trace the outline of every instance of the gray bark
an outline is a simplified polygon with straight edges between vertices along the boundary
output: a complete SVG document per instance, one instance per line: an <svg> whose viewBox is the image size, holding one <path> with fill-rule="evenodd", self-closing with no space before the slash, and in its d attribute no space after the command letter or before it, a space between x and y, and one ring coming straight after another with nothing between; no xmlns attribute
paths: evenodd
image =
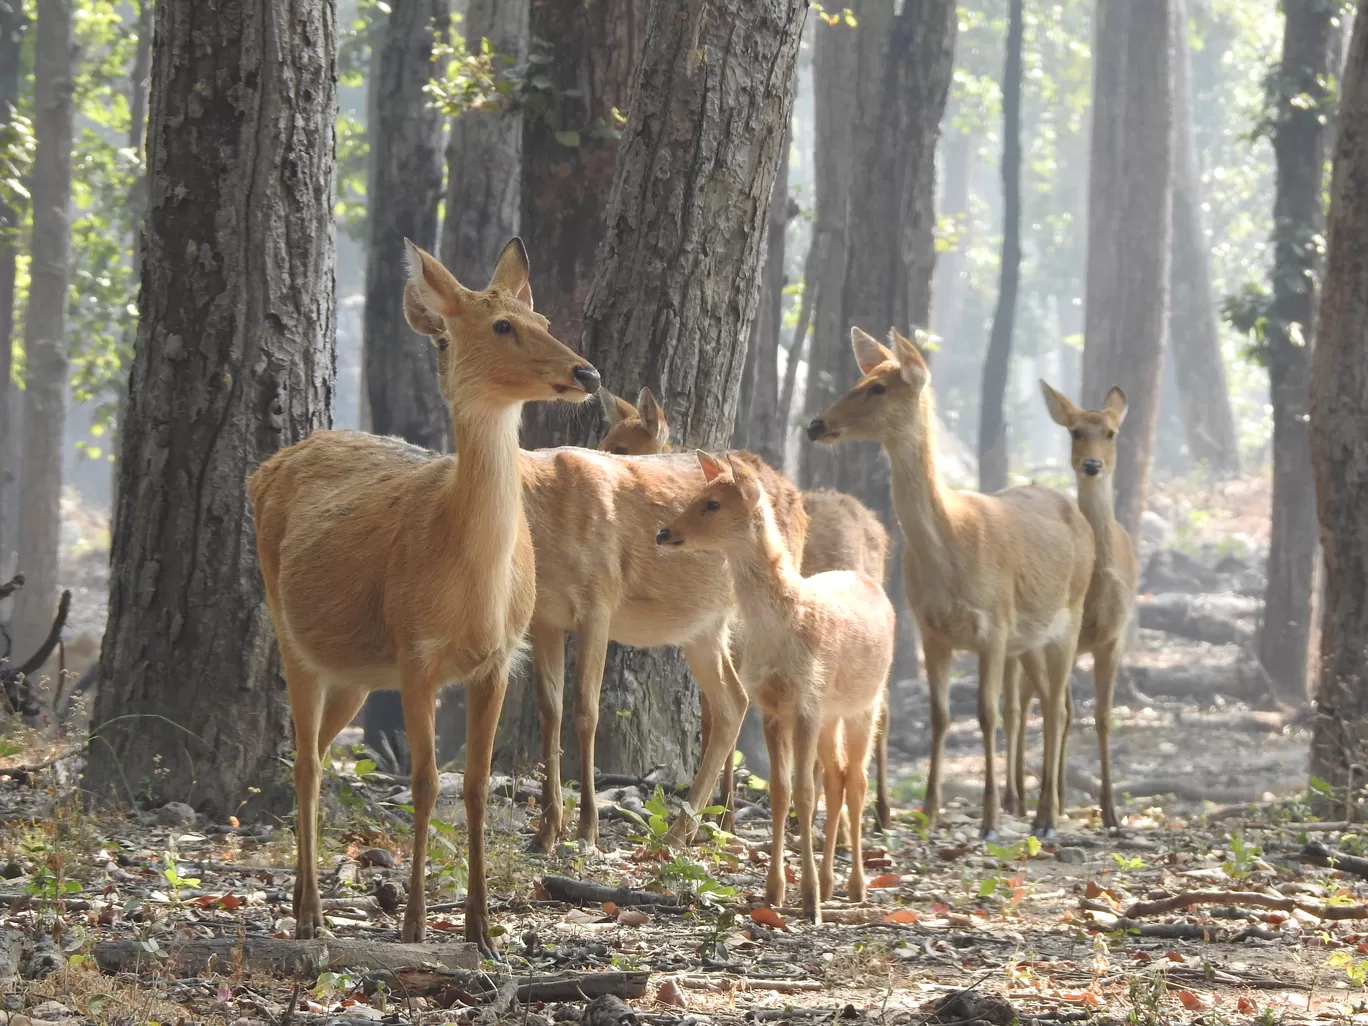
<svg viewBox="0 0 1368 1026"><path fill-rule="evenodd" d="M1310 773L1334 785L1336 797L1346 800L1331 812L1352 812L1342 818L1362 820L1361 801L1348 801L1348 790L1362 787L1368 740L1368 544L1368 522L1363 513L1368 500L1368 452L1363 443L1368 431L1368 346L1364 343L1368 318L1368 24L1361 16L1355 25L1348 64L1342 80L1339 135L1334 156L1328 252L1318 314L1311 380L1311 441L1326 578L1322 615L1321 662L1310 762Z"/></svg>
<svg viewBox="0 0 1368 1026"><path fill-rule="evenodd" d="M4 570L12 545L11 502L17 421L14 408L15 393L10 383L14 334L16 263L20 212L6 201L7 191L0 191L0 571ZM0 133L8 134L20 95L20 53L26 23L22 4L15 0L0 0Z"/></svg>
<svg viewBox="0 0 1368 1026"><path fill-rule="evenodd" d="M518 232L521 197L520 176L523 125L521 115L509 96L500 96L492 110L467 110L453 120L446 154L448 177L440 250L441 259L459 280L480 288L507 240ZM503 78L526 61L528 33L528 0L471 0L465 16L464 30L468 51L478 54L486 38L496 54L496 72Z"/></svg>
<svg viewBox="0 0 1368 1026"><path fill-rule="evenodd" d="M293 742L284 684L263 591L244 482L261 460L329 422L334 370L333 215L336 29L333 3L297 0L261 5L165 0L157 6L148 138L149 210L146 222L140 317L123 438L120 502L111 552L111 593L87 778L94 791L122 799L181 800L218 815L263 816L289 812L294 792L284 760Z"/></svg>
<svg viewBox="0 0 1368 1026"><path fill-rule="evenodd" d="M40 0L36 25L34 125L36 145L31 187L33 216L29 296L25 319L25 379L18 542L19 566L27 581L16 602L13 635L17 653L34 650L49 631L57 604L62 464L69 358L65 327L70 258L71 161L73 140L75 51L72 0Z"/></svg>

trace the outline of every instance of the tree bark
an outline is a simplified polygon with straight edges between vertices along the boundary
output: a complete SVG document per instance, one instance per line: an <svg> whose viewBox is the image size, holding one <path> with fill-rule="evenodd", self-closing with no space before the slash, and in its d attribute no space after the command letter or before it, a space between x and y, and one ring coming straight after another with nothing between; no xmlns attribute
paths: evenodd
<svg viewBox="0 0 1368 1026"><path fill-rule="evenodd" d="M1022 0L1011 0L1002 92L1004 137L1002 171L1004 191L1004 216L998 299L987 354L984 362L978 451L980 492L988 493L1001 490L1008 485L1009 457L1004 406L1012 348L1012 339L1021 263L1021 156L1020 135L1023 25Z"/></svg>
<svg viewBox="0 0 1368 1026"><path fill-rule="evenodd" d="M1119 523L1136 538L1144 507L1157 415L1169 297L1169 241L1171 221L1172 109L1171 52L1173 27L1170 0L1131 5L1130 0L1099 0L1095 25L1093 131L1089 202L1089 249L1086 294L1083 402L1099 407L1108 388L1119 384L1130 400L1127 424L1118 441L1116 512Z"/></svg>
<svg viewBox="0 0 1368 1026"><path fill-rule="evenodd" d="M1193 119L1186 0L1172 0L1175 29L1173 68L1175 126L1172 213L1171 304L1168 331L1187 444L1191 457L1219 478L1239 473L1239 448L1220 345L1217 311L1211 279L1210 254L1202 217L1202 189Z"/></svg>
<svg viewBox="0 0 1368 1026"><path fill-rule="evenodd" d="M1309 772L1333 785L1337 797L1344 797L1345 819L1361 820L1361 792L1368 737L1368 525L1363 513L1368 503L1368 360L1368 134L1368 25L1361 16L1355 25L1348 64L1341 81L1340 120L1332 180L1328 253L1318 314L1311 380L1311 445L1327 582L1322 610L1321 661Z"/></svg>
<svg viewBox="0 0 1368 1026"><path fill-rule="evenodd" d="M466 110L453 120L446 153L448 176L440 255L443 262L459 280L481 288L501 250L511 236L518 234L521 197L520 178L523 125L521 114L509 96L499 96L492 110ZM468 52L479 53L486 38L496 54L496 73L506 82L510 71L526 61L528 40L528 0L470 0L465 17L464 28Z"/></svg>
<svg viewBox="0 0 1368 1026"><path fill-rule="evenodd" d="M1276 179L1274 211L1272 299L1265 331L1273 413L1273 497L1264 620L1259 643L1259 657L1281 700L1299 706L1307 700L1307 676L1317 538L1314 480L1310 459L1309 390L1317 256L1323 224L1323 168L1330 139L1325 105L1331 101L1325 83L1336 67L1338 36L1333 7L1315 0L1287 0L1282 60L1271 93Z"/></svg>
<svg viewBox="0 0 1368 1026"><path fill-rule="evenodd" d="M794 70L807 0L657 0L649 15L635 95L622 140L606 221L608 230L585 308L584 350L615 392L647 383L657 390L680 444L710 448L725 446L732 430L746 341L757 304L767 226L767 210L792 104ZM642 773L659 764L676 777L686 775L698 757L696 688L675 649L632 650L616 646L610 649L601 702L599 761L605 772Z"/></svg>
<svg viewBox="0 0 1368 1026"><path fill-rule="evenodd" d="M394 0L375 48L370 137L368 236L362 345L371 432L395 436L437 452L449 449L450 419L448 408L438 390L434 346L410 328L403 314L403 292L406 279L405 237L431 251L437 236L437 213L442 190L441 119L422 91L432 73L433 23L448 18L448 0ZM402 709L397 692L372 692L363 708L364 740L377 752L388 746L396 755L392 769L407 772L407 749L402 740ZM480 274L489 274L490 262Z"/></svg>
<svg viewBox="0 0 1368 1026"><path fill-rule="evenodd" d="M13 354L16 266L20 212L6 201L8 190L0 191L0 571L4 571L9 553L12 549L11 498L17 422L14 409L15 392L10 383ZM21 2L0 3L0 133L9 134L20 96L20 55L26 20Z"/></svg>
<svg viewBox="0 0 1368 1026"><path fill-rule="evenodd" d="M262 5L165 0L157 6L148 140L149 210L146 223L139 326L123 438L120 503L112 545L110 604L87 775L92 789L121 799L182 800L221 817L284 814L293 806L293 787L285 762L293 739L280 662L264 597L244 483L259 461L329 422L334 360L332 203L336 114L334 6L331 2L288 0Z"/></svg>
<svg viewBox="0 0 1368 1026"><path fill-rule="evenodd" d="M25 321L25 379L18 548L26 585L17 598L13 633L16 652L34 650L48 632L57 603L63 443L68 383L69 351L64 332L69 275L75 56L72 0L40 0L36 21L34 125L36 150L31 178L33 219L29 295Z"/></svg>

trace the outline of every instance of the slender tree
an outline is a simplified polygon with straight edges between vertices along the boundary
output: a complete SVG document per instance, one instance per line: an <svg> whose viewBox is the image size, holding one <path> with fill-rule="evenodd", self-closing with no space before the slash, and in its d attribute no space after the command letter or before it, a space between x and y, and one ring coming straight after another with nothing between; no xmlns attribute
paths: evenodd
<svg viewBox="0 0 1368 1026"><path fill-rule="evenodd" d="M57 604L61 488L69 354L65 331L70 255L74 64L73 0L39 0L36 20L34 122L36 145L31 187L33 216L29 294L25 322L25 378L18 547L26 584L16 603L14 639L17 651L33 651L48 633Z"/></svg>
<svg viewBox="0 0 1368 1026"><path fill-rule="evenodd" d="M1128 0L1098 0L1095 25L1092 154L1088 211L1088 260L1082 393L1087 406L1099 407L1109 387L1120 385L1130 401L1127 425L1118 445L1116 510L1118 522L1136 538L1143 513L1157 413L1169 295L1169 239L1171 219L1172 90L1170 57L1172 42L1171 0L1133 4Z"/></svg>
<svg viewBox="0 0 1368 1026"><path fill-rule="evenodd" d="M1189 454L1216 475L1225 476L1239 472L1239 448L1220 343L1217 311L1211 277L1210 248L1204 229L1202 188L1192 110L1191 62L1187 28L1187 0L1173 0L1175 39L1173 55L1174 112L1175 117L1170 286L1171 302L1168 331Z"/></svg>
<svg viewBox="0 0 1368 1026"><path fill-rule="evenodd" d="M4 570L11 547L11 515L10 504L17 423L13 407L14 392L11 383L15 304L16 260L19 247L19 211L13 203L17 199L8 187L0 187L0 570ZM19 101L21 49L26 22L21 0L0 0L0 152L16 146L19 140L14 118Z"/></svg>
<svg viewBox="0 0 1368 1026"><path fill-rule="evenodd" d="M140 313L120 462L121 486L111 554L111 590L88 772L91 787L121 799L182 800L224 816L248 802L240 815L284 814L292 806L293 788L284 760L293 739L280 664L264 599L244 480L263 458L329 422L333 369L333 160L336 116L334 7L330 0L285 0L256 6L165 0L157 5L148 138L149 209L146 223Z"/></svg>
<svg viewBox="0 0 1368 1026"><path fill-rule="evenodd" d="M1361 821L1365 755L1368 751L1368 569L1368 450L1363 443L1368 434L1368 194L1362 184L1368 180L1368 24L1361 15L1355 25L1341 92L1339 134L1334 156L1328 251L1319 308L1311 380L1311 446L1326 576L1322 613L1321 670L1317 692L1310 773L1332 784L1343 801L1333 815Z"/></svg>
<svg viewBox="0 0 1368 1026"><path fill-rule="evenodd" d="M1003 117L1003 239L1001 255L998 299L986 358L984 362L978 451L980 490L986 493L1001 490L1008 485L1009 458L1004 405L1011 353L1021 262L1021 107L1023 20L1022 0L1011 0L1002 91Z"/></svg>
<svg viewBox="0 0 1368 1026"><path fill-rule="evenodd" d="M1273 486L1271 531L1263 621L1258 654L1277 694L1285 702L1299 706L1307 700L1307 677L1317 543L1314 480L1310 460L1309 415L1311 354L1318 254L1324 222L1323 199L1325 157L1330 141L1330 80L1338 65L1340 38L1335 4L1316 0L1286 0L1282 59L1270 81L1269 104L1276 169L1272 288L1264 328L1273 412Z"/></svg>

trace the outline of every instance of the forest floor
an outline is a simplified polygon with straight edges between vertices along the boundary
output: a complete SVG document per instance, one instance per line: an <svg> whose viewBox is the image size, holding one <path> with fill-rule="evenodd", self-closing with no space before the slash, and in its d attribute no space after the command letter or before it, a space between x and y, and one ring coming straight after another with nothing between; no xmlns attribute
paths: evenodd
<svg viewBox="0 0 1368 1026"><path fill-rule="evenodd" d="M596 849L567 842L551 857L524 853L538 814L534 782L502 779L490 815L492 909L504 962L474 965L461 945L465 842L459 773L446 774L430 851L428 940L426 969L396 951L410 838L406 786L359 760L354 731L340 737L328 782L321 876L331 937L323 946L292 943L293 843L290 824L213 824L183 806L116 815L89 813L79 797L80 746L40 741L0 763L0 1024L73 1023L491 1023L678 1026L751 1022L923 1024L1095 1022L1099 1024L1368 1022L1368 860L1358 828L1313 820L1306 773L1309 727L1274 702L1251 657L1265 521L1255 512L1267 490L1239 481L1213 496L1159 491L1156 505L1167 512L1146 543L1140 623L1116 706L1111 748L1124 827L1112 836L1101 830L1094 804L1098 768L1088 662L1082 659L1073 685L1078 716L1069 743L1070 804L1057 838L1039 847L1025 835L1029 824L1006 817L996 844L978 840L982 761L971 664L961 664L954 691L942 827L928 837L917 814L926 758L925 691L909 681L896 688L892 767L895 825L886 837L865 826L866 902L841 898L849 858L837 865L838 897L823 906L823 925L808 925L795 910L763 907L769 832L767 793L743 784L735 834L712 837L682 854L666 850L653 782L615 781L598 792L603 831ZM1039 719L1031 725L1027 766L1039 765ZM796 901L796 852L786 864Z"/></svg>

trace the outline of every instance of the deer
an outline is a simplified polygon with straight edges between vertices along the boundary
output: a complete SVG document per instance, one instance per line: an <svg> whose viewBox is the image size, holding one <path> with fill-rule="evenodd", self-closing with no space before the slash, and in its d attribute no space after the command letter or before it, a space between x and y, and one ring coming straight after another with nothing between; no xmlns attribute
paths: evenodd
<svg viewBox="0 0 1368 1026"><path fill-rule="evenodd" d="M771 764L772 841L765 900L772 906L783 906L786 889L785 836L790 790L797 814L801 854L800 903L805 919L821 922L820 901L833 895L836 831L827 829L819 884L814 855L813 824L815 806L814 763L821 765L829 819L844 805L849 824L852 867L846 888L851 901L865 900L860 824L867 788L866 769L876 720L880 713L893 657L894 611L880 583L859 571L834 571L802 577L779 531L764 486L749 468L730 459L724 464L700 450L695 455L707 483L684 511L656 534L656 545L675 552L710 551L725 553L746 628L739 667L745 692L760 707Z"/></svg>
<svg viewBox="0 0 1368 1026"><path fill-rule="evenodd" d="M826 488L801 492L809 527L800 562L800 572L806 577L832 570L859 570L881 583L885 582L889 536L876 515L853 496ZM665 412L649 387L641 388L636 405L603 390L603 406L608 429L598 449L620 455L641 455L672 451L669 426ZM891 826L891 808L887 784L887 700L886 696L876 730L876 822L885 833ZM841 821L842 834L847 826Z"/></svg>
<svg viewBox="0 0 1368 1026"><path fill-rule="evenodd" d="M1078 642L1078 653L1092 653L1094 662L1095 719L1101 766L1101 792L1099 798L1104 828L1120 828L1114 800L1109 741L1115 682L1136 592L1138 572L1136 555L1129 535L1114 517L1114 476L1117 454L1117 436L1127 413L1127 399L1119 386L1110 389L1100 409L1081 409L1043 380L1039 382L1050 418L1070 432L1071 448L1070 460L1077 479L1077 504L1092 529L1095 547L1095 562L1084 605L1084 614ZM1031 695L1038 692L1036 684L1028 675L1022 700L1007 699L1004 726L1008 734L1016 733L1015 760L1009 762L1005 800L1009 808L1021 814L1025 808L1023 755L1026 713ZM1057 802L1062 805L1065 785L1064 752L1066 742L1062 740L1055 775L1058 791ZM1066 708L1065 740L1072 717L1072 701Z"/></svg>
<svg viewBox="0 0 1368 1026"><path fill-rule="evenodd" d="M440 457L399 440L347 431L320 431L268 458L247 481L267 602L279 648L296 732L297 862L293 902L296 938L313 938L323 926L317 876L317 812L322 763L337 732L353 718L372 689L399 689L411 754L414 836L410 890L402 931L403 942L420 942L426 934L425 869L428 829L437 793L434 715L439 688L463 680L467 689L467 754L464 801L469 827L469 877L464 936L491 957L484 829L492 746L511 667L520 655L536 598L536 567L519 472L519 423L524 403L545 400L586 401L598 391L600 375L590 363L551 335L547 319L534 311L527 255L520 238L504 246L486 290L467 289L436 259L408 240L404 309L410 326L435 344L440 389L449 406L457 455Z"/></svg>
<svg viewBox="0 0 1368 1026"><path fill-rule="evenodd" d="M1062 735L1069 670L1072 666L1094 560L1092 530L1076 504L1059 492L1039 486L1013 487L990 495L950 490L937 479L935 449L935 402L930 370L917 345L893 329L889 335L890 349L856 326L851 329L851 345L862 376L854 387L809 423L806 434L815 442L878 441L889 460L894 508L905 537L904 575L909 603L920 629L931 695L932 751L923 812L932 828L938 822L945 737L949 724L949 667L954 650L974 651L979 661L978 711L985 758L981 836L992 839L999 828L1000 808L995 764L998 711L1008 659L1019 656L1044 683L1046 765L1032 834L1046 838L1056 833L1055 772Z"/></svg>

